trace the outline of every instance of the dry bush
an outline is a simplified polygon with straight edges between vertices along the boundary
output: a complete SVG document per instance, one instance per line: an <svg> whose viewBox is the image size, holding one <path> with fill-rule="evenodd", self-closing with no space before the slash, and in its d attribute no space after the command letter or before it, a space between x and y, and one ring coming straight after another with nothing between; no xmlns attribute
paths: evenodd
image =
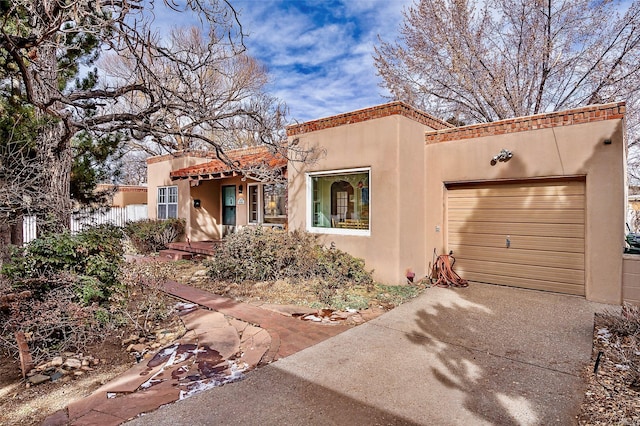
<svg viewBox="0 0 640 426"><path fill-rule="evenodd" d="M276 230L266 227L247 228L226 237L224 243L216 253L215 259L207 263L209 276L214 279L233 283L258 282L284 280L300 281L305 280L313 280L317 283L315 291L320 301L326 304L333 304L345 288L364 287L369 291L373 290L372 272L366 270L364 261L337 249L328 249L318 244L317 237L308 233L299 231L291 232Z"/></svg>
<svg viewBox="0 0 640 426"><path fill-rule="evenodd" d="M640 307L629 304L624 304L620 313L607 311L600 315L602 329L599 333L599 338L606 346L608 350L607 356L616 366L624 380L630 386L640 390Z"/></svg>
<svg viewBox="0 0 640 426"><path fill-rule="evenodd" d="M5 301L0 310L0 349L7 354L17 358L18 350L14 335L16 331L24 332L33 358L36 363L49 359L56 354L66 351L81 351L89 344L99 340L103 334L103 326L100 322L97 313L99 309L96 305L84 306L78 298L76 276L60 274L55 280L57 286L39 298L29 291L15 292L7 281L3 279L0 294ZM54 277L46 279L49 284Z"/></svg>
<svg viewBox="0 0 640 426"><path fill-rule="evenodd" d="M167 278L167 271L157 264L125 264L122 268L121 280L123 285L113 294L109 311L111 322L125 324L133 328L141 335L150 335L157 322L166 319L170 313L168 305L168 297L161 289L161 285Z"/></svg>

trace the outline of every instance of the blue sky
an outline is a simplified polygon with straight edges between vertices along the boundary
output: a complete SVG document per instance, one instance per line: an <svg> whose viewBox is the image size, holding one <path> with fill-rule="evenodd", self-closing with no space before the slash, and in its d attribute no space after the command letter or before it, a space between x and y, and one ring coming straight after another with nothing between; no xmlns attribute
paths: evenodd
<svg viewBox="0 0 640 426"><path fill-rule="evenodd" d="M374 45L378 44L378 34L386 41L395 40L402 20L402 8L411 4L410 0L230 0L240 14L240 20L248 36L245 41L250 54L260 60L268 69L272 81L269 88L269 92L286 102L290 110L289 118L300 122L350 111L386 102L387 92L381 87L372 58Z"/></svg>

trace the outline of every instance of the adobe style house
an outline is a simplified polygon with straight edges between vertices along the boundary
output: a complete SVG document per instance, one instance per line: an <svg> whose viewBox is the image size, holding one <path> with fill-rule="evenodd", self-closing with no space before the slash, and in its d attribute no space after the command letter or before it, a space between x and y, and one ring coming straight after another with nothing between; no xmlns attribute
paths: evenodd
<svg viewBox="0 0 640 426"><path fill-rule="evenodd" d="M287 161L283 157L272 154L265 146L234 150L227 152L230 161L236 164L233 168L217 158L214 152L183 152L152 157L147 160L148 176L148 205L149 217L153 219L182 218L186 219L186 237L191 241L213 241L219 239L237 227L259 224L284 228L286 224L286 182L261 182L250 170L267 169L278 172L282 177L286 176ZM246 173L241 173L237 169L242 169Z"/></svg>
<svg viewBox="0 0 640 426"><path fill-rule="evenodd" d="M234 151L229 154L241 165L260 163L279 170L288 177L288 191L283 185L257 181L232 170L209 153L182 153L148 159L148 201L150 218L181 217L187 220L187 237L192 241L215 240L239 226L258 224L281 226L318 234L322 242L364 259L378 281L390 284L406 284L408 274L425 277L434 256L452 251L457 260L453 269L468 280L580 295L594 301L616 304L626 301L640 303L640 256L623 255L625 214L626 148L623 138L625 103L616 103L461 127L455 127L398 101L287 127L288 143L303 149L315 148L322 155L314 162L293 165L261 148Z"/></svg>
<svg viewBox="0 0 640 426"><path fill-rule="evenodd" d="M594 301L617 304L624 300L640 302L640 263L626 259L623 285L623 248L625 215L626 149L623 138L625 103L595 105L569 111L543 114L457 128L399 102L374 107L290 126L287 131L290 144L320 148L327 154L317 162L289 169L289 230L299 229L323 235L324 241L365 260L379 282L403 284L409 271L424 277L435 254L453 253L456 258L455 271L468 280L580 295Z"/></svg>

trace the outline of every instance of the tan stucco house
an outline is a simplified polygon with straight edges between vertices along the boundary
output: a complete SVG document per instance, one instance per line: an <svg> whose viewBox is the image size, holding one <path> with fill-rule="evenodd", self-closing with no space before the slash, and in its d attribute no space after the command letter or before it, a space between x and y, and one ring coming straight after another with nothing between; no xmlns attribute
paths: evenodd
<svg viewBox="0 0 640 426"><path fill-rule="evenodd" d="M187 219L187 237L192 241L218 239L238 226L261 224L281 226L287 223L289 230L304 230L321 235L321 241L364 259L378 281L393 284L404 284L408 273L425 276L435 255L452 252L456 258L455 271L468 280L580 295L594 301L617 304L624 300L640 303L640 262L634 257L623 256L625 211L626 147L623 139L625 103L616 103L461 127L456 127L398 101L287 127L288 143L300 150L314 149L321 154L314 162L291 164L259 147L229 153L241 165L258 161L280 170L288 179L288 190L283 185L260 181L234 171L208 153L182 153L148 159L149 217L179 217Z"/></svg>
<svg viewBox="0 0 640 426"><path fill-rule="evenodd" d="M400 102L396 102L287 127L289 142L304 147L322 149L326 154L319 161L289 170L289 229L302 229L323 235L326 242L364 259L379 281L401 284L409 271L418 277L426 275L434 254L454 252L457 273L469 280L581 295L595 301L618 304L623 300L640 301L639 276L627 273L623 291L623 250L625 207L626 146L623 139L625 106L623 102L455 128Z"/></svg>
<svg viewBox="0 0 640 426"><path fill-rule="evenodd" d="M228 160L235 165L231 166L217 158L214 152L182 152L153 157L147 159L148 179L148 205L149 217L153 219L182 218L186 219L186 237L191 241L206 241L217 240L238 227L249 225L258 225L286 227L287 190L286 185L287 160L283 157L272 153L265 147L253 147L227 151ZM266 169L273 170L273 181L264 181L262 172L259 177L250 172Z"/></svg>

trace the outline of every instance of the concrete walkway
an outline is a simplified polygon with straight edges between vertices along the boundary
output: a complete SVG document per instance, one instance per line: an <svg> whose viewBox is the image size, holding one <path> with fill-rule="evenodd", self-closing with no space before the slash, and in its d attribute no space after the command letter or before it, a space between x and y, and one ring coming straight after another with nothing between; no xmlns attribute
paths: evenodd
<svg viewBox="0 0 640 426"><path fill-rule="evenodd" d="M594 313L607 307L578 297L472 283L468 289L431 288L419 297L369 322L252 372L245 380L198 394L188 399L168 405L132 421L130 425L170 425L179 424L202 425L284 425L403 424L474 425L489 424L512 425L573 424L583 395L584 380L580 376L590 361Z"/></svg>

